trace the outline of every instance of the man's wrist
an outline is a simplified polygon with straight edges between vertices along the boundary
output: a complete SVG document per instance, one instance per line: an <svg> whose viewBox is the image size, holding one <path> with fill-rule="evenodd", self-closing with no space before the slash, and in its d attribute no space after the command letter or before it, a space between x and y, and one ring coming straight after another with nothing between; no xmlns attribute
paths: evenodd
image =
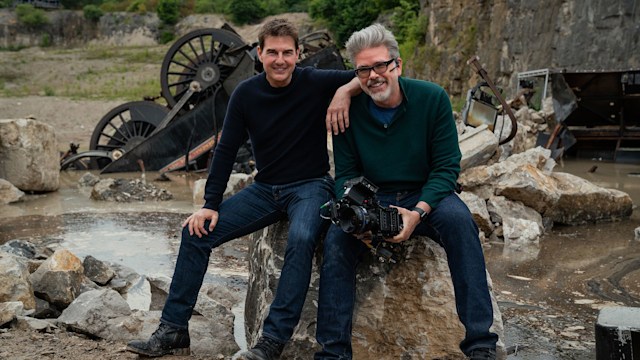
<svg viewBox="0 0 640 360"><path fill-rule="evenodd" d="M420 217L421 222L422 221L426 218L428 214L425 210L421 208L416 206L417 207L412 208L411 211L414 211L418 213Z"/></svg>

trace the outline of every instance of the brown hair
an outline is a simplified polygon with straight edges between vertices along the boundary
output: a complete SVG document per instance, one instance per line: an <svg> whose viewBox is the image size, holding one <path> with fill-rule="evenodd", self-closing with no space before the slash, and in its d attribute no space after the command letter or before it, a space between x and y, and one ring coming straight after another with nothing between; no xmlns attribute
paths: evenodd
<svg viewBox="0 0 640 360"><path fill-rule="evenodd" d="M264 48L264 44L266 36L278 37L290 36L294 40L295 48L298 49L298 31L294 25L290 23L287 19L281 18L276 18L265 23L260 31L258 36L259 44L260 48Z"/></svg>

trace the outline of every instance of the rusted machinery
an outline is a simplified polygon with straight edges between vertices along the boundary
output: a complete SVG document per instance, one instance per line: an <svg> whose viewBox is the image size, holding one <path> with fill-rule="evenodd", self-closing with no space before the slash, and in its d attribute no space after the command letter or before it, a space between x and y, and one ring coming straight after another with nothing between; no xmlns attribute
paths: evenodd
<svg viewBox="0 0 640 360"><path fill-rule="evenodd" d="M89 151L78 153L74 144L61 161L61 169L69 167L99 169L104 173L147 170L165 172L184 168L191 169L202 169L208 166L209 155L215 146L221 129L230 95L239 83L262 70L262 65L257 58L257 44L247 44L230 26L226 25L219 29L202 29L190 32L177 40L170 48L164 58L161 69L161 96L168 105L161 105L152 98L123 104L109 111L97 124L91 138ZM302 36L300 40L301 49L300 66L314 66L320 68L345 69L342 57L328 35L322 31ZM240 162L245 161L244 171L250 155L250 145L248 142L238 155Z"/></svg>
<svg viewBox="0 0 640 360"><path fill-rule="evenodd" d="M617 162L640 163L640 69L635 69L608 71L596 70L541 69L518 74L518 80L540 78L544 78L537 90L546 95L548 84L551 88L556 124L550 135L545 137L540 143L548 148L564 150L568 154L583 158L594 158ZM571 152L566 151L571 146Z"/></svg>
<svg viewBox="0 0 640 360"><path fill-rule="evenodd" d="M462 115L464 123L473 127L485 126L492 132L497 133L500 145L507 143L515 137L518 129L518 125L514 114L510 106L501 95L501 90L494 83L480 63L478 55L468 59L467 64L473 67L476 72L483 80L474 87L468 93L464 109ZM509 132L506 136L502 133L505 125L504 121L497 127L497 117L500 112L506 114L510 121ZM489 88L493 94L491 94L483 89Z"/></svg>

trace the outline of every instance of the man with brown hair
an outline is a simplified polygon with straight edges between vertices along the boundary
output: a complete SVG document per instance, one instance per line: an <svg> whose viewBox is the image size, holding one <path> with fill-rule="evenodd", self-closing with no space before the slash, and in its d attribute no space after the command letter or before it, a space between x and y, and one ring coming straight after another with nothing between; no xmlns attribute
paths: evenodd
<svg viewBox="0 0 640 360"><path fill-rule="evenodd" d="M309 284L314 253L320 235L329 224L318 216L319 208L333 196L334 180L330 177L325 128L337 132L344 129L351 94L361 91L352 71L324 70L296 67L299 51L297 29L285 19L275 19L265 24L259 35L258 55L265 71L240 83L230 98L220 141L216 148L205 190L205 205L186 219L183 225L181 244L169 294L162 313L159 327L148 341L135 340L127 345L129 351L148 356L161 356L167 354L189 354L188 324L206 271L211 250L219 245L261 229L280 220L289 219L289 231L283 266L276 294L263 325L262 335L256 345L242 355L247 359L269 360L278 358L299 320ZM250 137L258 170L254 183L223 202L222 197L238 150L248 132ZM327 107L334 93L340 106L333 106L327 113Z"/></svg>

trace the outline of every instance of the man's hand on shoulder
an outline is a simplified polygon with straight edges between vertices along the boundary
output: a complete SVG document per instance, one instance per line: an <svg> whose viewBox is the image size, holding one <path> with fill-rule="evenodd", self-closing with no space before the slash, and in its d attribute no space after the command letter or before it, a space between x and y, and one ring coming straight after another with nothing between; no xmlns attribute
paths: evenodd
<svg viewBox="0 0 640 360"><path fill-rule="evenodd" d="M205 208L202 208L197 211L191 215L183 222L182 227L188 226L189 232L193 237L194 233L198 238L202 238L202 235L206 235L215 228L218 220L218 213L217 211ZM208 232L204 225L207 220L211 221L208 227Z"/></svg>
<svg viewBox="0 0 640 360"><path fill-rule="evenodd" d="M345 131L349 126L349 109L351 102L351 97L360 93L361 89L356 77L355 79L337 89L327 110L326 119L325 118L327 132L331 132L335 135Z"/></svg>

